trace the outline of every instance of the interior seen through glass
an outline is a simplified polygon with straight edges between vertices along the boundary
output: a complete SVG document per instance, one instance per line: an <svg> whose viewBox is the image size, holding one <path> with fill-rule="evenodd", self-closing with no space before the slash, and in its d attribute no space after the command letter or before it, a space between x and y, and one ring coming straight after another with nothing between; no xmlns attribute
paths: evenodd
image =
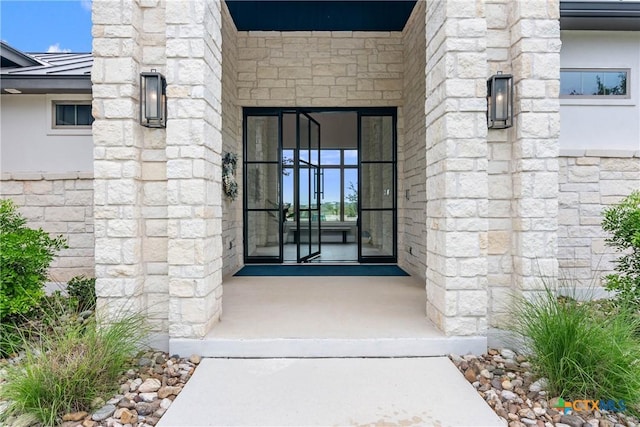
<svg viewBox="0 0 640 427"><path fill-rule="evenodd" d="M278 116L248 116L246 126L247 156L246 160L247 256L252 257L278 257L282 246L282 261L297 262L302 258L311 256L310 262L358 262L358 237L361 237L361 256L394 256L394 183L393 116L362 116L360 125L362 152L358 154L358 116L356 112L317 112L306 115L284 112L282 116L282 177L278 176ZM361 225L358 224L358 206L360 202L362 211ZM279 192L282 196L282 213L278 206ZM363 183L358 184L358 170L359 166ZM298 171L294 168L298 157ZM278 218L282 220L281 230Z"/></svg>
<svg viewBox="0 0 640 427"><path fill-rule="evenodd" d="M312 149L309 157L301 147L300 160L311 159L311 163L318 164L319 182L317 196L320 209L320 227L321 255L312 261L357 261L357 219L358 187L357 116L355 112L338 112L334 113L311 113L310 116L320 124L320 152L319 159L314 158L317 151ZM286 214L283 230L283 241L284 245L283 260L287 262L297 262L296 246L298 241L296 220L307 226L310 219L312 227L317 218L309 218L309 202L304 191L300 192L300 211L297 215L295 211L294 172L294 164L296 141L295 121L285 115L283 121L283 203ZM301 180L306 177L306 171L301 171ZM301 128L301 146L305 139ZM315 193L312 187L311 196Z"/></svg>

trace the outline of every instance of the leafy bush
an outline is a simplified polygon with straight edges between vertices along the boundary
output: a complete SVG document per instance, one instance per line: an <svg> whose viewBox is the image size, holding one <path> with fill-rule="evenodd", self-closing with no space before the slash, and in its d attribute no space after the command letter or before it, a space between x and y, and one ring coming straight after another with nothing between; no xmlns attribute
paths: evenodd
<svg viewBox="0 0 640 427"><path fill-rule="evenodd" d="M615 261L615 269L618 273L606 276L606 285L607 289L619 292L618 297L624 302L640 305L640 191L635 191L619 204L605 209L603 213L602 229L612 234L606 240L607 244L624 253Z"/></svg>
<svg viewBox="0 0 640 427"><path fill-rule="evenodd" d="M554 396L560 396L566 399L623 399L628 407L637 409L640 401L640 341L635 333L640 322L627 307L619 306L605 316L594 316L593 304L584 304L570 298L558 298L550 288L546 287L545 291L530 299L517 298L514 321L511 327L524 341L530 353L530 360L535 373L540 377L547 378L549 391Z"/></svg>
<svg viewBox="0 0 640 427"><path fill-rule="evenodd" d="M138 315L124 316L110 324L98 327L93 316L84 322L63 316L43 322L54 326L45 328L37 335L30 331L24 331L22 345L27 349L23 364L8 367L7 381L0 390L0 397L9 401L10 405L5 415L33 414L45 425L58 425L61 416L69 412L92 410L91 403L97 397L105 397L114 392L120 375L130 366L131 358L140 347L147 332L142 316Z"/></svg>
<svg viewBox="0 0 640 427"><path fill-rule="evenodd" d="M26 219L19 214L14 203L9 200L0 200L0 321L11 315L28 313L40 300L44 295L43 285L46 279L47 270L55 254L66 245L66 241L60 236L53 238L41 229L35 230L26 226Z"/></svg>
<svg viewBox="0 0 640 427"><path fill-rule="evenodd" d="M96 305L96 295L95 286L96 278L88 278L84 276L76 276L69 281L67 285L67 291L69 296L77 302L77 309L81 312L87 310L94 310Z"/></svg>

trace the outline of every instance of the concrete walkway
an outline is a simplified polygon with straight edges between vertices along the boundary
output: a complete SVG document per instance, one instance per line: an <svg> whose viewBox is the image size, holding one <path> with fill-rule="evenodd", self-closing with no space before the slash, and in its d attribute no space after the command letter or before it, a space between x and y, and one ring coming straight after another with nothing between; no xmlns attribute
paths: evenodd
<svg viewBox="0 0 640 427"><path fill-rule="evenodd" d="M203 359L193 376L159 423L159 427L216 426L469 426L506 426L446 357L426 358L236 359Z"/></svg>

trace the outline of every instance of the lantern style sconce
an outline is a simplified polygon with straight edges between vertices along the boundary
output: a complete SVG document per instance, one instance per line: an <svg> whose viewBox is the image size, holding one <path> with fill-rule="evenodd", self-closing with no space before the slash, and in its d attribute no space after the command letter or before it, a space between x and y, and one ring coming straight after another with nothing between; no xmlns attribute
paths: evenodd
<svg viewBox="0 0 640 427"><path fill-rule="evenodd" d="M487 80L487 120L489 129L503 129L513 126L513 79L512 75L504 74L498 70L497 74Z"/></svg>
<svg viewBox="0 0 640 427"><path fill-rule="evenodd" d="M140 76L140 125L152 128L166 128L166 80L164 76L152 68L151 72L142 72Z"/></svg>

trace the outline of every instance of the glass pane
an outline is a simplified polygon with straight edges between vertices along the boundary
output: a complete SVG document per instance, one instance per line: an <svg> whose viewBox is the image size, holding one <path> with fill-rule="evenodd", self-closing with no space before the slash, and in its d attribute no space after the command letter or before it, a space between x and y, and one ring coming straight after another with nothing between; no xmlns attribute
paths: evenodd
<svg viewBox="0 0 640 427"><path fill-rule="evenodd" d="M605 95L627 95L627 73L623 71L619 72L605 72L604 77Z"/></svg>
<svg viewBox="0 0 640 427"><path fill-rule="evenodd" d="M278 211L258 212L248 211L247 238L248 257L266 256L279 257L279 238L280 240L279 230Z"/></svg>
<svg viewBox="0 0 640 427"><path fill-rule="evenodd" d="M75 105L56 105L56 126L71 126L75 125Z"/></svg>
<svg viewBox="0 0 640 427"><path fill-rule="evenodd" d="M301 164L299 170L298 194L300 207L301 212L304 209L309 209L310 181L309 166L305 164Z"/></svg>
<svg viewBox="0 0 640 427"><path fill-rule="evenodd" d="M289 149L296 149L296 113L283 113L282 118L282 139L283 147Z"/></svg>
<svg viewBox="0 0 640 427"><path fill-rule="evenodd" d="M357 169L344 169L344 221L357 221L358 203L358 180Z"/></svg>
<svg viewBox="0 0 640 427"><path fill-rule="evenodd" d="M293 166L294 164L295 154L295 150L291 149L287 149L283 150L282 158L282 162L284 166Z"/></svg>
<svg viewBox="0 0 640 427"><path fill-rule="evenodd" d="M365 116L361 118L361 151L362 161L389 161L393 160L393 121L391 116Z"/></svg>
<svg viewBox="0 0 640 427"><path fill-rule="evenodd" d="M620 71L561 71L561 95L605 96L623 96L627 95L627 79L628 75L627 71L622 70Z"/></svg>
<svg viewBox="0 0 640 427"><path fill-rule="evenodd" d="M310 244L311 222L311 216L309 211L301 211L299 220L300 226L300 230L299 234L298 239L300 250L300 258L304 258L310 254Z"/></svg>
<svg viewBox="0 0 640 427"><path fill-rule="evenodd" d="M294 210L295 203L294 202L294 176L292 168L284 168L283 171L283 202L284 216L283 221L295 221Z"/></svg>
<svg viewBox="0 0 640 427"><path fill-rule="evenodd" d="M361 180L362 178L361 189L362 193L360 198L360 202L363 208L393 208L393 165L385 163L376 163L372 164L361 164Z"/></svg>
<svg viewBox="0 0 640 427"><path fill-rule="evenodd" d="M311 226L311 246L310 250L312 254L314 254L320 251L320 223L317 218L318 214L317 215L317 210L315 214L316 219L312 221Z"/></svg>
<svg viewBox="0 0 640 427"><path fill-rule="evenodd" d="M312 121L309 121L310 129L310 141L309 141L311 152L311 163L315 165L320 165L320 129L318 124Z"/></svg>
<svg viewBox="0 0 640 427"><path fill-rule="evenodd" d="M582 95L581 74L580 72L570 71L561 71L560 90L560 95Z"/></svg>
<svg viewBox="0 0 640 427"><path fill-rule="evenodd" d="M362 256L393 256L393 215L392 211L362 211L361 235L362 243Z"/></svg>
<svg viewBox="0 0 640 427"><path fill-rule="evenodd" d="M91 112L91 105L77 105L77 125L82 126L87 126L93 124L93 118Z"/></svg>
<svg viewBox="0 0 640 427"><path fill-rule="evenodd" d="M247 161L278 161L278 116L249 116L247 119Z"/></svg>
<svg viewBox="0 0 640 427"><path fill-rule="evenodd" d="M582 72L582 91L583 95L600 95L604 94L602 85L604 76L602 72Z"/></svg>
<svg viewBox="0 0 640 427"><path fill-rule="evenodd" d="M344 164L347 165L357 165L358 161L358 159L357 150L344 150Z"/></svg>
<svg viewBox="0 0 640 427"><path fill-rule="evenodd" d="M340 211L341 209L340 203L341 199L341 195L340 191L341 185L340 169L336 169L322 168L321 187L321 221L341 221Z"/></svg>
<svg viewBox="0 0 640 427"><path fill-rule="evenodd" d="M321 165L341 165L341 150L334 150L323 149L321 152Z"/></svg>
<svg viewBox="0 0 640 427"><path fill-rule="evenodd" d="M279 209L278 180L278 163L259 163L257 164L247 164L247 207L250 209Z"/></svg>
<svg viewBox="0 0 640 427"><path fill-rule="evenodd" d="M311 190L309 195L310 199L310 209L318 210L319 206L320 192L318 186L319 182L318 180L319 168L311 166L309 170L311 173L311 177L310 188Z"/></svg>
<svg viewBox="0 0 640 427"><path fill-rule="evenodd" d="M301 161L305 161L309 162L310 158L309 149L310 144L309 137L309 119L303 115L299 115L299 139L300 143L299 147L300 149L299 153Z"/></svg>

